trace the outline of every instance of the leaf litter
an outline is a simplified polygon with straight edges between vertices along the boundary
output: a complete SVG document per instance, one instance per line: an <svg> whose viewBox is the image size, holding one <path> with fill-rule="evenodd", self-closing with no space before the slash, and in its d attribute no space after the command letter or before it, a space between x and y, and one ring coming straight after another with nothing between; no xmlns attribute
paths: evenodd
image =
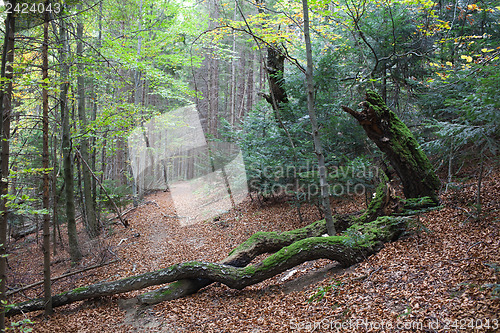
<svg viewBox="0 0 500 333"><path fill-rule="evenodd" d="M500 328L500 303L492 288L500 283L500 247L499 226L500 170L496 168L483 181L481 218L474 217L474 203L477 187L473 179L441 195L443 209L422 214L410 232L400 240L387 244L381 251L355 266L342 270L328 260L318 260L305 263L261 283L239 290L232 290L218 282L188 297L137 310L133 297L155 287L113 296L84 301L57 308L53 316L46 319L40 311L9 318L12 323L29 318L35 324L26 324L36 332L335 332L493 332ZM118 224L107 226L101 237L90 241L82 228L79 234L85 257L77 267L71 267L68 259L65 229L61 229L64 247L57 245L58 254L52 258L52 276L57 276L102 262L118 259L115 263L53 282L53 294L104 280L110 281L159 269L172 264L192 260L220 261L235 247L257 231L283 231L301 227L319 219L317 207L306 205L302 207L303 223L299 220L295 206L283 197L263 203L247 200L233 210L201 223L183 226L175 216L175 210L168 192L155 192L145 198L152 204L145 204L126 215L131 228L126 229ZM9 245L8 287L14 289L43 279L41 235L32 235ZM364 197L333 200L337 213L355 212L365 208ZM43 296L42 286L12 295L8 302L17 302ZM461 171L470 176L474 171Z"/></svg>

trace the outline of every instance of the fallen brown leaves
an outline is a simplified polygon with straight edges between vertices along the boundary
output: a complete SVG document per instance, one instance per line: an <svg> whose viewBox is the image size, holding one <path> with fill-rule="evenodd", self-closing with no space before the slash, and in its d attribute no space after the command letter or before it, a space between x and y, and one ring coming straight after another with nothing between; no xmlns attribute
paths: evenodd
<svg viewBox="0 0 500 333"><path fill-rule="evenodd" d="M285 273L257 285L239 291L215 284L190 297L160 304L137 312L133 306L117 306L140 292L83 302L56 309L55 315L47 320L38 314L26 314L37 323L31 326L35 332L329 332L338 329L342 332L395 332L406 331L453 332L494 331L494 323L500 324L500 301L492 299L490 284L500 282L489 263L500 263L499 211L500 171L496 170L485 179L483 185L483 218L476 220L471 217L476 186L472 181L465 188L450 191L442 196L444 209L420 216L413 233L387 247L354 268L329 277L302 290L286 293L297 279L328 264L326 259L300 265L291 277ZM304 224L300 224L294 207L283 201L262 207L247 200L238 210L224 214L217 220L184 227L179 224L167 192L160 192L149 196L157 204L144 206L127 215L132 228L124 229L118 225L111 228L109 235L97 241L86 241L84 247L87 254L82 266L105 260L120 258L120 262L54 283L54 293L105 279L110 280L161 268L174 263L196 259L218 261L224 258L231 249L257 231L288 230L300 227L319 218L316 207L306 207L303 212ZM40 246L32 239L31 243L25 241L14 244L9 261L11 267L9 283L14 287L41 279L42 273ZM361 199L335 202L338 212L357 211L365 207ZM70 267L63 250L54 260L53 276L64 274ZM320 301L308 303L309 297L332 285ZM29 297L40 296L40 288L25 293ZM12 319L16 321L25 318L20 316ZM18 295L14 301L24 300Z"/></svg>

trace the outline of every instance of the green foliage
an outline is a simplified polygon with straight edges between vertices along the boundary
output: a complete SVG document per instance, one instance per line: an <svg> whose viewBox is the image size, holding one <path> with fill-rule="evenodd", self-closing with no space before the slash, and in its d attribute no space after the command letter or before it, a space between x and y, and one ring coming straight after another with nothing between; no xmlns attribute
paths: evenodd
<svg viewBox="0 0 500 333"><path fill-rule="evenodd" d="M318 287L316 293L315 293L308 298L307 303L312 304L310 303L316 302L320 302L329 292L333 291L344 284L343 282L334 280L333 283L326 286L322 286Z"/></svg>
<svg viewBox="0 0 500 333"><path fill-rule="evenodd" d="M27 325L33 325L36 323L31 320L32 319L26 318L15 322L11 322L11 326L10 328L6 328L7 331L21 332L25 333L32 332L34 328L30 327L27 327Z"/></svg>
<svg viewBox="0 0 500 333"><path fill-rule="evenodd" d="M428 128L436 134L424 147L430 152L447 159L452 158L459 161L471 157L482 160L497 155L499 147L500 105L498 98L500 74L498 70L500 63L498 50L496 46L500 40L499 20L500 10L490 2L485 2L466 6L456 5L449 5L439 13L443 19L451 20L458 12L457 23L448 27L445 35L437 34L442 37L436 43L435 61L429 63L430 69L435 69L435 74L427 79L427 84L422 90L420 102L425 115L429 117Z"/></svg>
<svg viewBox="0 0 500 333"><path fill-rule="evenodd" d="M103 186L106 190L106 191L109 196L120 209L132 202L132 194L130 186L126 185L118 185L118 182L115 180L108 180L103 181ZM115 211L112 203L104 193L100 193L100 198L98 201L104 204L104 207L111 211Z"/></svg>
<svg viewBox="0 0 500 333"><path fill-rule="evenodd" d="M494 299L499 300L500 298L500 283L495 283L493 284L489 284L486 286L492 289L491 296ZM486 263L486 265L493 269L494 273L495 274L497 278L497 282L500 282L500 265L497 263L489 262L491 263Z"/></svg>
<svg viewBox="0 0 500 333"><path fill-rule="evenodd" d="M475 73L473 69L461 69L449 74L449 79L453 79L454 83L444 83L440 82L435 85L435 90L424 95L427 99L432 98L436 95L441 95L430 105L423 104L429 108L428 115L434 117L429 120L428 125L435 133L435 139L427 143L424 147L433 153L446 158L450 155L461 158L473 156L481 159L496 155L500 147L499 143L500 123L500 107L497 96L500 89L498 83L500 79L500 74L494 66L488 66ZM499 60L493 61L498 64Z"/></svg>

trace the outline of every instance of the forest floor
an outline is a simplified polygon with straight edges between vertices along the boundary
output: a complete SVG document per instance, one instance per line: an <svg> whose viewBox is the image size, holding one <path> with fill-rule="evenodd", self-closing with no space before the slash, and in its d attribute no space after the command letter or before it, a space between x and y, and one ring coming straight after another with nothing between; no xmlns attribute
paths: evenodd
<svg viewBox="0 0 500 333"><path fill-rule="evenodd" d="M305 263L271 279L238 291L217 283L205 288L197 294L178 300L166 302L137 311L133 297L146 290L80 302L57 308L54 315L47 319L39 311L8 319L13 322L28 319L34 323L23 326L37 332L333 332L491 332L500 330L500 294L495 299L491 285L500 283L500 169L486 169L482 190L482 216L475 219L476 176L478 170L470 169L457 175L456 185L441 196L443 209L420 215L411 232L400 240L386 245L382 250L356 266L343 270L327 259ZM184 226L176 217L169 192L159 192L148 195L145 204L127 214L130 227L126 229L119 224L110 225L99 239L89 240L81 230L84 259L77 267L71 267L65 247L58 247L58 254L53 258L52 273L54 277L102 262L117 261L111 264L53 282L53 294L103 280L113 280L162 268L172 264L191 260L218 261L226 257L229 251L257 231L279 231L300 228L319 218L317 207L302 207L304 221L300 224L295 206L283 199L262 204L247 199L236 210L223 214L218 219ZM42 280L43 272L40 236L31 235L10 245L8 284L12 289ZM337 213L357 212L366 207L363 197L333 201ZM42 288L38 287L11 296L10 301L15 302L42 296Z"/></svg>

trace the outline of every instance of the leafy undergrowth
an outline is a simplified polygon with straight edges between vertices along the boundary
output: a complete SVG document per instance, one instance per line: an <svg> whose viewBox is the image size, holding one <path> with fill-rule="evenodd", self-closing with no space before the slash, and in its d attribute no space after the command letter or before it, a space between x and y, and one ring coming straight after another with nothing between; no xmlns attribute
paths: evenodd
<svg viewBox="0 0 500 333"><path fill-rule="evenodd" d="M35 332L319 332L346 332L451 332L496 331L500 329L500 300L494 297L494 286L500 283L500 234L499 218L500 172L497 168L485 177L482 192L482 216L478 219L473 206L476 190L474 179L448 191L441 196L444 209L420 215L410 234L389 245L352 269L340 270L325 259L303 264L274 278L239 291L215 284L190 297L163 303L137 312L129 300L139 292L81 302L55 309L55 315L46 320L39 312L11 318L14 322L28 318L35 323L27 326ZM175 213L168 193L160 192L148 196L149 203L129 213L127 217L131 227L127 230L116 223L98 240L87 240L82 244L86 257L79 267L70 267L65 250L58 247L59 254L53 258L52 275L56 276L104 261L119 259L118 262L56 281L53 287L55 293L101 280L112 280L161 268L174 263L190 260L220 261L233 248L257 231L289 230L303 226L317 219L318 213L316 207L303 207L304 222L300 223L294 206L284 201L266 204L262 207L250 201L244 202L237 211L231 211L214 220L187 226L172 217ZM42 254L34 236L11 245L9 286L13 288L42 280ZM359 211L365 207L363 198L333 202L339 213ZM41 289L36 288L12 296L11 302L41 296Z"/></svg>

